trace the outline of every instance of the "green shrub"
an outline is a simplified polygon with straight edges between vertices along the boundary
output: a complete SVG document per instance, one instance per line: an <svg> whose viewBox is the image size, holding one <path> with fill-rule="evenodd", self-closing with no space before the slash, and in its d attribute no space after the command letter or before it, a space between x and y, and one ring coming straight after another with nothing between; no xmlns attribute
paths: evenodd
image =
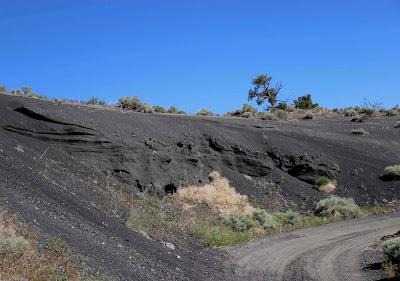
<svg viewBox="0 0 400 281"><path fill-rule="evenodd" d="M4 85L0 85L0 94L7 94L8 93L7 89Z"/></svg>
<svg viewBox="0 0 400 281"><path fill-rule="evenodd" d="M297 100L294 100L294 104L296 108L303 109L310 109L318 107L318 104L314 104L312 100L311 95L308 94L308 95L298 97Z"/></svg>
<svg viewBox="0 0 400 281"><path fill-rule="evenodd" d="M376 116L376 110L372 108L361 108L359 111L360 114L364 114L369 117L373 117Z"/></svg>
<svg viewBox="0 0 400 281"><path fill-rule="evenodd" d="M14 89L9 92L10 94L15 96L19 96L23 95L23 92L21 90L17 89Z"/></svg>
<svg viewBox="0 0 400 281"><path fill-rule="evenodd" d="M316 185L319 186L327 185L327 184L331 183L331 180L328 178L324 176L321 176L317 178L316 181Z"/></svg>
<svg viewBox="0 0 400 281"><path fill-rule="evenodd" d="M161 113L166 113L166 109L164 107L157 105L153 106L153 108L154 112Z"/></svg>
<svg viewBox="0 0 400 281"><path fill-rule="evenodd" d="M384 174L382 177L382 179L389 180L399 180L400 178L400 165L395 165L391 166L387 166L384 170Z"/></svg>
<svg viewBox="0 0 400 281"><path fill-rule="evenodd" d="M245 243L251 240L251 236L249 232L243 232L234 230L229 226L222 224L216 224L211 226L209 225L201 225L197 226L193 232L194 238L201 239L203 240L205 245L213 247L228 246Z"/></svg>
<svg viewBox="0 0 400 281"><path fill-rule="evenodd" d="M196 113L196 115L201 116L214 116L214 114L210 111L206 109L202 109Z"/></svg>
<svg viewBox="0 0 400 281"><path fill-rule="evenodd" d="M288 108L288 104L285 102L280 102L276 107L276 109L286 111Z"/></svg>
<svg viewBox="0 0 400 281"><path fill-rule="evenodd" d="M385 115L390 117L397 116L397 111L395 110L387 110Z"/></svg>
<svg viewBox="0 0 400 281"><path fill-rule="evenodd" d="M254 115L250 112L245 112L241 114L241 117L248 118L254 117L252 116Z"/></svg>
<svg viewBox="0 0 400 281"><path fill-rule="evenodd" d="M92 97L85 103L92 105L98 105L105 106L106 104L107 103L103 100L101 100L96 97Z"/></svg>
<svg viewBox="0 0 400 281"><path fill-rule="evenodd" d="M253 212L253 220L256 221L259 226L264 229L276 229L280 227L282 225L279 225L274 215L269 213L264 210L260 209L258 209Z"/></svg>
<svg viewBox="0 0 400 281"><path fill-rule="evenodd" d="M154 111L153 107L149 104L147 103L143 103L142 106L142 112L145 113L153 113Z"/></svg>
<svg viewBox="0 0 400 281"><path fill-rule="evenodd" d="M231 112L228 112L224 113L224 116L236 116L240 117L249 118L256 115L258 113L257 109L252 106L249 104L244 104L242 107L242 109L237 109Z"/></svg>
<svg viewBox="0 0 400 281"><path fill-rule="evenodd" d="M56 236L54 237L52 237L47 243L47 251L59 256L67 254L70 250L68 246L60 237Z"/></svg>
<svg viewBox="0 0 400 281"><path fill-rule="evenodd" d="M305 120L309 119L313 119L314 117L314 115L310 112L306 112L302 119L307 119Z"/></svg>
<svg viewBox="0 0 400 281"><path fill-rule="evenodd" d="M386 240L383 242L382 243L382 247L387 260L392 263L397 265L400 266L400 237L394 237L396 238L391 238Z"/></svg>
<svg viewBox="0 0 400 281"><path fill-rule="evenodd" d="M353 129L351 132L351 134L358 135L368 135L369 133L365 130L363 128L359 128L357 129Z"/></svg>
<svg viewBox="0 0 400 281"><path fill-rule="evenodd" d="M287 111L281 110L279 110L275 112L276 116L276 117L282 120L287 120L289 113Z"/></svg>
<svg viewBox="0 0 400 281"><path fill-rule="evenodd" d="M292 211L288 211L286 212L282 212L274 213L275 219L278 225L293 225L297 224L301 222L303 218L302 217L300 214Z"/></svg>
<svg viewBox="0 0 400 281"><path fill-rule="evenodd" d="M249 104L244 104L242 107L242 111L241 109L242 114L248 112L249 112L253 115L256 115L258 111L256 111L258 110Z"/></svg>
<svg viewBox="0 0 400 281"><path fill-rule="evenodd" d="M123 97L119 98L118 102L118 106L123 109L128 110L138 111L142 111L143 107L143 106L140 100L137 96L132 96L134 97Z"/></svg>
<svg viewBox="0 0 400 281"><path fill-rule="evenodd" d="M365 116L363 115L355 115L349 120L352 122L356 122L360 123L364 121L363 120L365 119Z"/></svg>
<svg viewBox="0 0 400 281"><path fill-rule="evenodd" d="M173 106L171 106L167 111L167 113L176 114L178 111L177 107Z"/></svg>
<svg viewBox="0 0 400 281"><path fill-rule="evenodd" d="M354 116L358 115L358 113L355 109L351 108L349 108L345 110L344 113L345 116Z"/></svg>
<svg viewBox="0 0 400 281"><path fill-rule="evenodd" d="M262 112L257 115L257 117L263 120L277 121L278 119L275 115L269 112Z"/></svg>
<svg viewBox="0 0 400 281"><path fill-rule="evenodd" d="M243 231L248 230L252 228L258 227L260 225L256 222L258 221L253 220L250 216L243 213L221 213L218 218L226 225L231 227L233 230L238 231Z"/></svg>
<svg viewBox="0 0 400 281"><path fill-rule="evenodd" d="M322 216L340 215L344 217L355 217L359 215L361 211L360 207L356 204L352 198L344 198L333 195L319 201L316 206L315 211L316 214Z"/></svg>
<svg viewBox="0 0 400 281"><path fill-rule="evenodd" d="M0 259L11 258L18 258L22 256L28 249L29 247L29 243L27 240L20 236L16 237L10 234L6 233L4 237L0 241Z"/></svg>

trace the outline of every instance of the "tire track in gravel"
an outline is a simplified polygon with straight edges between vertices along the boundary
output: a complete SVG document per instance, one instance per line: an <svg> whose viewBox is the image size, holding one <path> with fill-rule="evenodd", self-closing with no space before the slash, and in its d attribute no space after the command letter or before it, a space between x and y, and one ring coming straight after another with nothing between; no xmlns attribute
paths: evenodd
<svg viewBox="0 0 400 281"><path fill-rule="evenodd" d="M236 266L236 274L242 276L244 280L285 281L307 280L340 281L350 280L355 281L361 281L374 280L367 272L362 270L361 261L361 255L364 251L381 237L396 232L400 229L400 213L393 213L384 215L374 216L321 226L317 228L312 228L300 230L287 234L262 240L228 249Z"/></svg>

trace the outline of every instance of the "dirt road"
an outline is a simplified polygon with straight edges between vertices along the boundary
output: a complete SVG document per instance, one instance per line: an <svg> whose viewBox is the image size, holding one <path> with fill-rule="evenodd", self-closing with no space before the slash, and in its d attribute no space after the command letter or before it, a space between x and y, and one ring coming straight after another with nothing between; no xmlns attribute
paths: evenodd
<svg viewBox="0 0 400 281"><path fill-rule="evenodd" d="M246 245L239 246L230 250L237 267L237 273L247 280L289 281L306 280L343 281L347 280L358 281L375 280L368 271L362 270L361 257L364 251L382 236L392 234L400 229L400 213L376 216L353 220L327 225L320 227L301 230L288 234L276 237L263 239Z"/></svg>

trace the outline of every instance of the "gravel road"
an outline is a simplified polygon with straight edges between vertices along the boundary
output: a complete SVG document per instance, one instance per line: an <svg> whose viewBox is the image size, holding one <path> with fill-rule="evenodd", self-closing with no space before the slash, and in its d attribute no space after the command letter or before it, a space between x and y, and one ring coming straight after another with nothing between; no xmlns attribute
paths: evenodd
<svg viewBox="0 0 400 281"><path fill-rule="evenodd" d="M308 280L341 281L349 280L356 281L361 280L366 281L375 279L369 271L363 270L362 261L363 252L377 241L381 236L392 234L400 229L400 213L394 213L386 215L375 216L322 226L317 228L312 228L296 231L292 233L276 237L263 239L255 242L230 249L230 253L237 266L237 274L243 276L243 280L285 281Z"/></svg>

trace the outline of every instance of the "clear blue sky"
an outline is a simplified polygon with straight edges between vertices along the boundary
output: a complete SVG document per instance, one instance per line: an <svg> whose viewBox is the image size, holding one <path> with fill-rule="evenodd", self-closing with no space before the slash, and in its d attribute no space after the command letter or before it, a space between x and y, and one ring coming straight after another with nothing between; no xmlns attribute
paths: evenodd
<svg viewBox="0 0 400 281"><path fill-rule="evenodd" d="M309 93L322 105L328 107L342 107L348 105L362 105L364 96L372 101L382 101L387 107L400 103L400 0L369 0L239 1L235 0L161 1L110 1L56 0L40 1L0 0L0 83L12 88L29 85L36 91L50 97L59 97L84 100L92 96L100 97L109 102L115 102L119 96L137 95L151 104L174 105L193 113L203 107L220 113L240 107L246 101L251 79L259 73L268 73L277 81L283 81L285 86L281 98L291 101L297 96Z"/></svg>

